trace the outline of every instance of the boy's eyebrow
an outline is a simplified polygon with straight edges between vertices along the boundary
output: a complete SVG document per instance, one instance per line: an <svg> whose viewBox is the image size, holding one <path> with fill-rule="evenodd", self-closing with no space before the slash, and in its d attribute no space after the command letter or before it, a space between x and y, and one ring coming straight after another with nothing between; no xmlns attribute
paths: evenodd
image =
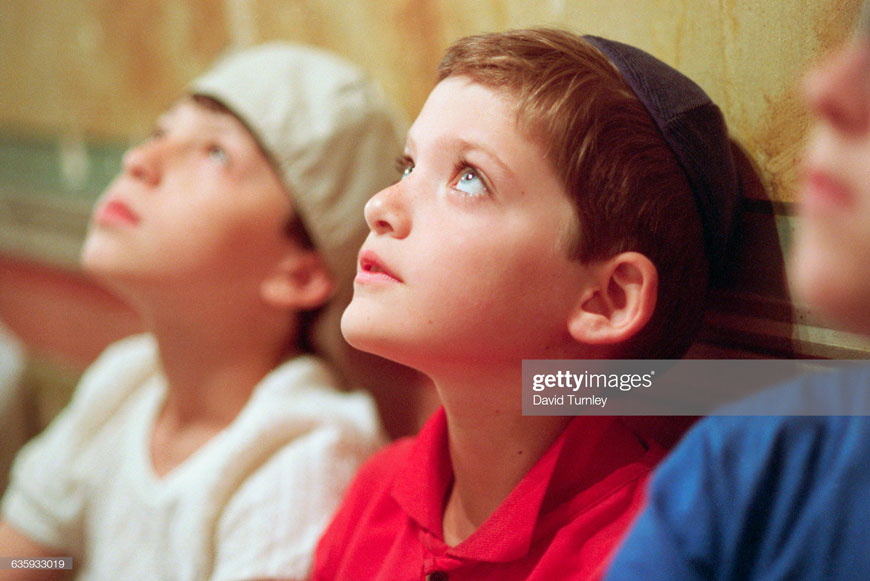
<svg viewBox="0 0 870 581"><path fill-rule="evenodd" d="M500 158L495 152L484 146L478 143L460 139L456 140L460 146L458 150L461 153L465 153L469 151L479 151L491 159L495 164L499 166L502 171L513 177L513 173L510 169Z"/></svg>
<svg viewBox="0 0 870 581"><path fill-rule="evenodd" d="M214 113L217 123L209 125L208 130L202 135L211 136L218 136L232 133L232 121L238 119L230 112L216 112L195 102L194 100L179 99L156 118L153 124L154 129L163 129L167 123L171 123L171 121L177 114L177 109L186 102L190 103L201 110Z"/></svg>
<svg viewBox="0 0 870 581"><path fill-rule="evenodd" d="M439 144L446 150L452 151L459 155L463 155L470 151L476 151L482 153L498 166L500 170L511 178L515 180L515 175L508 165L504 163L498 155L494 151L479 143L460 138L446 137L439 139ZM416 144L410 133L409 133L406 139L406 150L416 150ZM446 146L449 145L449 150Z"/></svg>

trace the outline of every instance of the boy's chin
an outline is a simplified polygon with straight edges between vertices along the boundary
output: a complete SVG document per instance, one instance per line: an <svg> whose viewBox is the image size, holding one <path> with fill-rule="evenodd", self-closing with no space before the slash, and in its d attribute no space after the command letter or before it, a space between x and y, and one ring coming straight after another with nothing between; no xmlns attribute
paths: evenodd
<svg viewBox="0 0 870 581"><path fill-rule="evenodd" d="M84 241L79 257L79 263L82 270L88 274L96 276L103 274L108 274L117 269L124 261L125 257L112 241L91 230Z"/></svg>
<svg viewBox="0 0 870 581"><path fill-rule="evenodd" d="M363 326L358 325L355 320L349 322L346 313L341 320L341 332L348 344L361 351L385 357L388 357L382 353L383 347L379 348L379 342L371 329L367 329Z"/></svg>
<svg viewBox="0 0 870 581"><path fill-rule="evenodd" d="M83 272L92 277L100 278L110 273L111 269L108 266L108 262L107 257L101 255L99 251L86 242L79 257L79 266Z"/></svg>
<svg viewBox="0 0 870 581"><path fill-rule="evenodd" d="M399 355L401 350L395 338L386 336L376 328L370 319L358 319L354 313L349 313L351 308L347 308L342 316L341 321L341 332L348 344L358 350L403 364L407 364Z"/></svg>
<svg viewBox="0 0 870 581"><path fill-rule="evenodd" d="M86 241L79 258L79 264L83 272L91 276L99 279L110 278L116 273L122 270L121 266L122 260L110 252L103 249L98 245L89 245Z"/></svg>
<svg viewBox="0 0 870 581"><path fill-rule="evenodd" d="M844 331L870 335L870 312L866 307L870 298L870 284L855 279L843 265L834 259L826 260L823 256L800 254L794 258L790 271L792 276L791 291L797 302L806 306L822 323Z"/></svg>

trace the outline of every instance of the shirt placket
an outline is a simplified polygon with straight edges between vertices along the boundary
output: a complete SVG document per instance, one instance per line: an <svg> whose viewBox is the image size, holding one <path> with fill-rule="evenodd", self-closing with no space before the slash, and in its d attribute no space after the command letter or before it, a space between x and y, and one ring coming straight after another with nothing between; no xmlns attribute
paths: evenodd
<svg viewBox="0 0 870 581"><path fill-rule="evenodd" d="M430 554L424 559L422 577L423 581L450 581L452 573L456 571L461 565L461 561L457 558L446 555L436 556Z"/></svg>

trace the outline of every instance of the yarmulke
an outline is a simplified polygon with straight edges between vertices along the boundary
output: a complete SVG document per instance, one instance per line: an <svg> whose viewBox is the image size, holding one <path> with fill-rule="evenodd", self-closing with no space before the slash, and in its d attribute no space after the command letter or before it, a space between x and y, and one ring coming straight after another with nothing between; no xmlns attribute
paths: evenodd
<svg viewBox="0 0 870 581"><path fill-rule="evenodd" d="M727 129L720 109L696 83L673 68L640 49L618 42L588 35L583 38L600 50L619 71L657 125L669 147L674 153L687 178L701 216L711 275L715 280L723 274L726 250L742 196L738 174Z"/></svg>
<svg viewBox="0 0 870 581"><path fill-rule="evenodd" d="M364 205L370 197L397 180L394 161L402 154L406 123L358 67L337 56L315 48L276 42L227 53L208 71L193 81L188 89L190 93L214 98L232 111L251 131L271 158L281 179L293 199L294 206L318 250L324 257L338 283L337 294L315 324L313 340L316 348L340 365L348 348L340 334L339 319L351 296L359 248L368 232L363 213Z"/></svg>

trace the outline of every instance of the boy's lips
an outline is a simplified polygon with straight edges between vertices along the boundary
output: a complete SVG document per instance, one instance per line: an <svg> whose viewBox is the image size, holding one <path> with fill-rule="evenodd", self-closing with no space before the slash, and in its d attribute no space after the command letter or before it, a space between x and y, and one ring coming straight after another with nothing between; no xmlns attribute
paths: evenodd
<svg viewBox="0 0 870 581"><path fill-rule="evenodd" d="M355 282L365 283L370 282L403 282L401 278L388 268L374 251L366 249L362 249L359 255L358 268Z"/></svg>
<svg viewBox="0 0 870 581"><path fill-rule="evenodd" d="M802 211L807 211L821 209L825 207L851 208L855 202L854 194L848 186L828 172L818 168L809 167L805 170L800 200L799 204Z"/></svg>
<svg viewBox="0 0 870 581"><path fill-rule="evenodd" d="M95 215L95 222L101 225L125 225L132 226L139 223L140 217L125 203L117 199L110 199L100 206Z"/></svg>

